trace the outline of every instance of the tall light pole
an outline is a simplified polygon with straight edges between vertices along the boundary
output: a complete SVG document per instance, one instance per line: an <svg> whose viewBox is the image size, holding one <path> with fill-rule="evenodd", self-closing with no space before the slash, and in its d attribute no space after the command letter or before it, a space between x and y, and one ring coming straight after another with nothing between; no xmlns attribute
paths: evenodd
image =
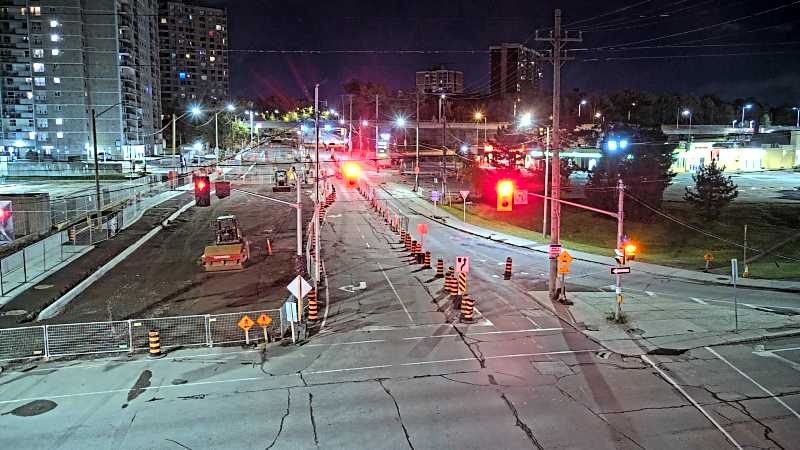
<svg viewBox="0 0 800 450"><path fill-rule="evenodd" d="M476 122L476 148L478 147L480 143L479 132L479 124L482 119L484 119L483 113L481 111L477 111L474 115L474 118Z"/></svg>
<svg viewBox="0 0 800 450"><path fill-rule="evenodd" d="M742 109L741 122L743 127L744 127L745 111L751 109L753 105L751 104L745 104L747 105L743 105Z"/></svg>
<svg viewBox="0 0 800 450"><path fill-rule="evenodd" d="M792 110L795 111L796 111L796 127L800 128L800 107L793 107Z"/></svg>
<svg viewBox="0 0 800 450"><path fill-rule="evenodd" d="M215 126L215 155L219 158L219 144L218 115L225 111L231 112L235 111L235 106L232 104L227 104L225 109L217 111L214 116Z"/></svg>
<svg viewBox="0 0 800 450"><path fill-rule="evenodd" d="M578 115L579 119L581 116L581 112L582 106L584 106L588 103L587 100L583 99L579 102L578 107Z"/></svg>
<svg viewBox="0 0 800 450"><path fill-rule="evenodd" d="M417 192L419 184L419 170L420 172L419 163L419 107L420 109L419 100L419 90L416 93L416 99L415 132L416 136L415 145L415 182L413 191Z"/></svg>
<svg viewBox="0 0 800 450"><path fill-rule="evenodd" d="M681 112L684 117L688 117L689 125L689 141L693 140L692 139L692 114L690 110L686 109Z"/></svg>
<svg viewBox="0 0 800 450"><path fill-rule="evenodd" d="M250 148L253 149L254 139L253 140L254 133L254 111L250 110L245 113L249 114L250 128Z"/></svg>
<svg viewBox="0 0 800 450"><path fill-rule="evenodd" d="M632 107L628 109L627 120L629 124L631 120L631 112L632 108L637 106L636 102L632 102L630 106Z"/></svg>

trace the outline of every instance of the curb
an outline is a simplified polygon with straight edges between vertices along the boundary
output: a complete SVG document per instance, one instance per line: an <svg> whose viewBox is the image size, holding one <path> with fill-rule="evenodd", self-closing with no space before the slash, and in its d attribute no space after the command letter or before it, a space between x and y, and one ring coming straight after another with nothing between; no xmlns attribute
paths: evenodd
<svg viewBox="0 0 800 450"><path fill-rule="evenodd" d="M523 249L547 255L547 251L541 250L525 245L520 245L507 242L503 239L497 239L467 230L450 224L440 218L423 213L411 206L405 206L410 210L420 215L447 227L470 235L501 243L516 248ZM713 280L700 280L678 275L661 274L642 270L642 273L657 276L667 277L672 279L690 282L723 286L732 287L732 283ZM800 288L742 285L741 280L736 286L743 289L758 290L791 293L800 293ZM575 260L601 265L605 265L605 263L590 259L578 256L573 256ZM399 200L381 184L380 188L395 200ZM674 269L667 266L662 266L670 269Z"/></svg>

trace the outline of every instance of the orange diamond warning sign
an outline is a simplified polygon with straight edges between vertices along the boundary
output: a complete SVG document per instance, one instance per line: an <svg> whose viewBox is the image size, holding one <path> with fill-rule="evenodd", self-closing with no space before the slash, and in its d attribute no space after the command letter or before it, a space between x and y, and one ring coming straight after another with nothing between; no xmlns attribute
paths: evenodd
<svg viewBox="0 0 800 450"><path fill-rule="evenodd" d="M257 322L259 326L265 327L269 326L272 322L271 318L265 314L262 314L258 317Z"/></svg>
<svg viewBox="0 0 800 450"><path fill-rule="evenodd" d="M238 326L244 331L248 331L253 327L254 323L252 319L247 315L244 315L238 322Z"/></svg>

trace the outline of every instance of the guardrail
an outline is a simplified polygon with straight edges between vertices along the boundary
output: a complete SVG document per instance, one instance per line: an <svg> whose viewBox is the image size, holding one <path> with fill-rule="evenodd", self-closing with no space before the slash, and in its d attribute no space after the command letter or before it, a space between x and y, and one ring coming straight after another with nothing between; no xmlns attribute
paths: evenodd
<svg viewBox="0 0 800 450"><path fill-rule="evenodd" d="M0 329L0 361L6 361L102 354L146 352L148 348L148 330L159 330L162 349L198 346L212 347L216 345L236 344L246 342L245 333L237 324L246 314L254 321L263 314L273 320L266 329L256 324L249 332L250 343L264 341L268 335L273 339L281 337L286 329L281 309L271 309L242 312L112 321L46 325L14 328Z"/></svg>

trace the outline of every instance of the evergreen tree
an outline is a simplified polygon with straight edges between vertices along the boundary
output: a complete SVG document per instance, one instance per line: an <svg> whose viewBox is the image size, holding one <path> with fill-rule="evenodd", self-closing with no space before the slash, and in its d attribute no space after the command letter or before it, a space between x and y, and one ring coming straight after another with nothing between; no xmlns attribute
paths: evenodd
<svg viewBox="0 0 800 450"><path fill-rule="evenodd" d="M718 167L715 160L710 165L702 167L698 173L692 176L695 183L695 191L686 188L684 199L693 205L705 219L710 220L716 219L724 208L734 199L738 196L738 186L734 184L730 176L724 176L724 166Z"/></svg>

